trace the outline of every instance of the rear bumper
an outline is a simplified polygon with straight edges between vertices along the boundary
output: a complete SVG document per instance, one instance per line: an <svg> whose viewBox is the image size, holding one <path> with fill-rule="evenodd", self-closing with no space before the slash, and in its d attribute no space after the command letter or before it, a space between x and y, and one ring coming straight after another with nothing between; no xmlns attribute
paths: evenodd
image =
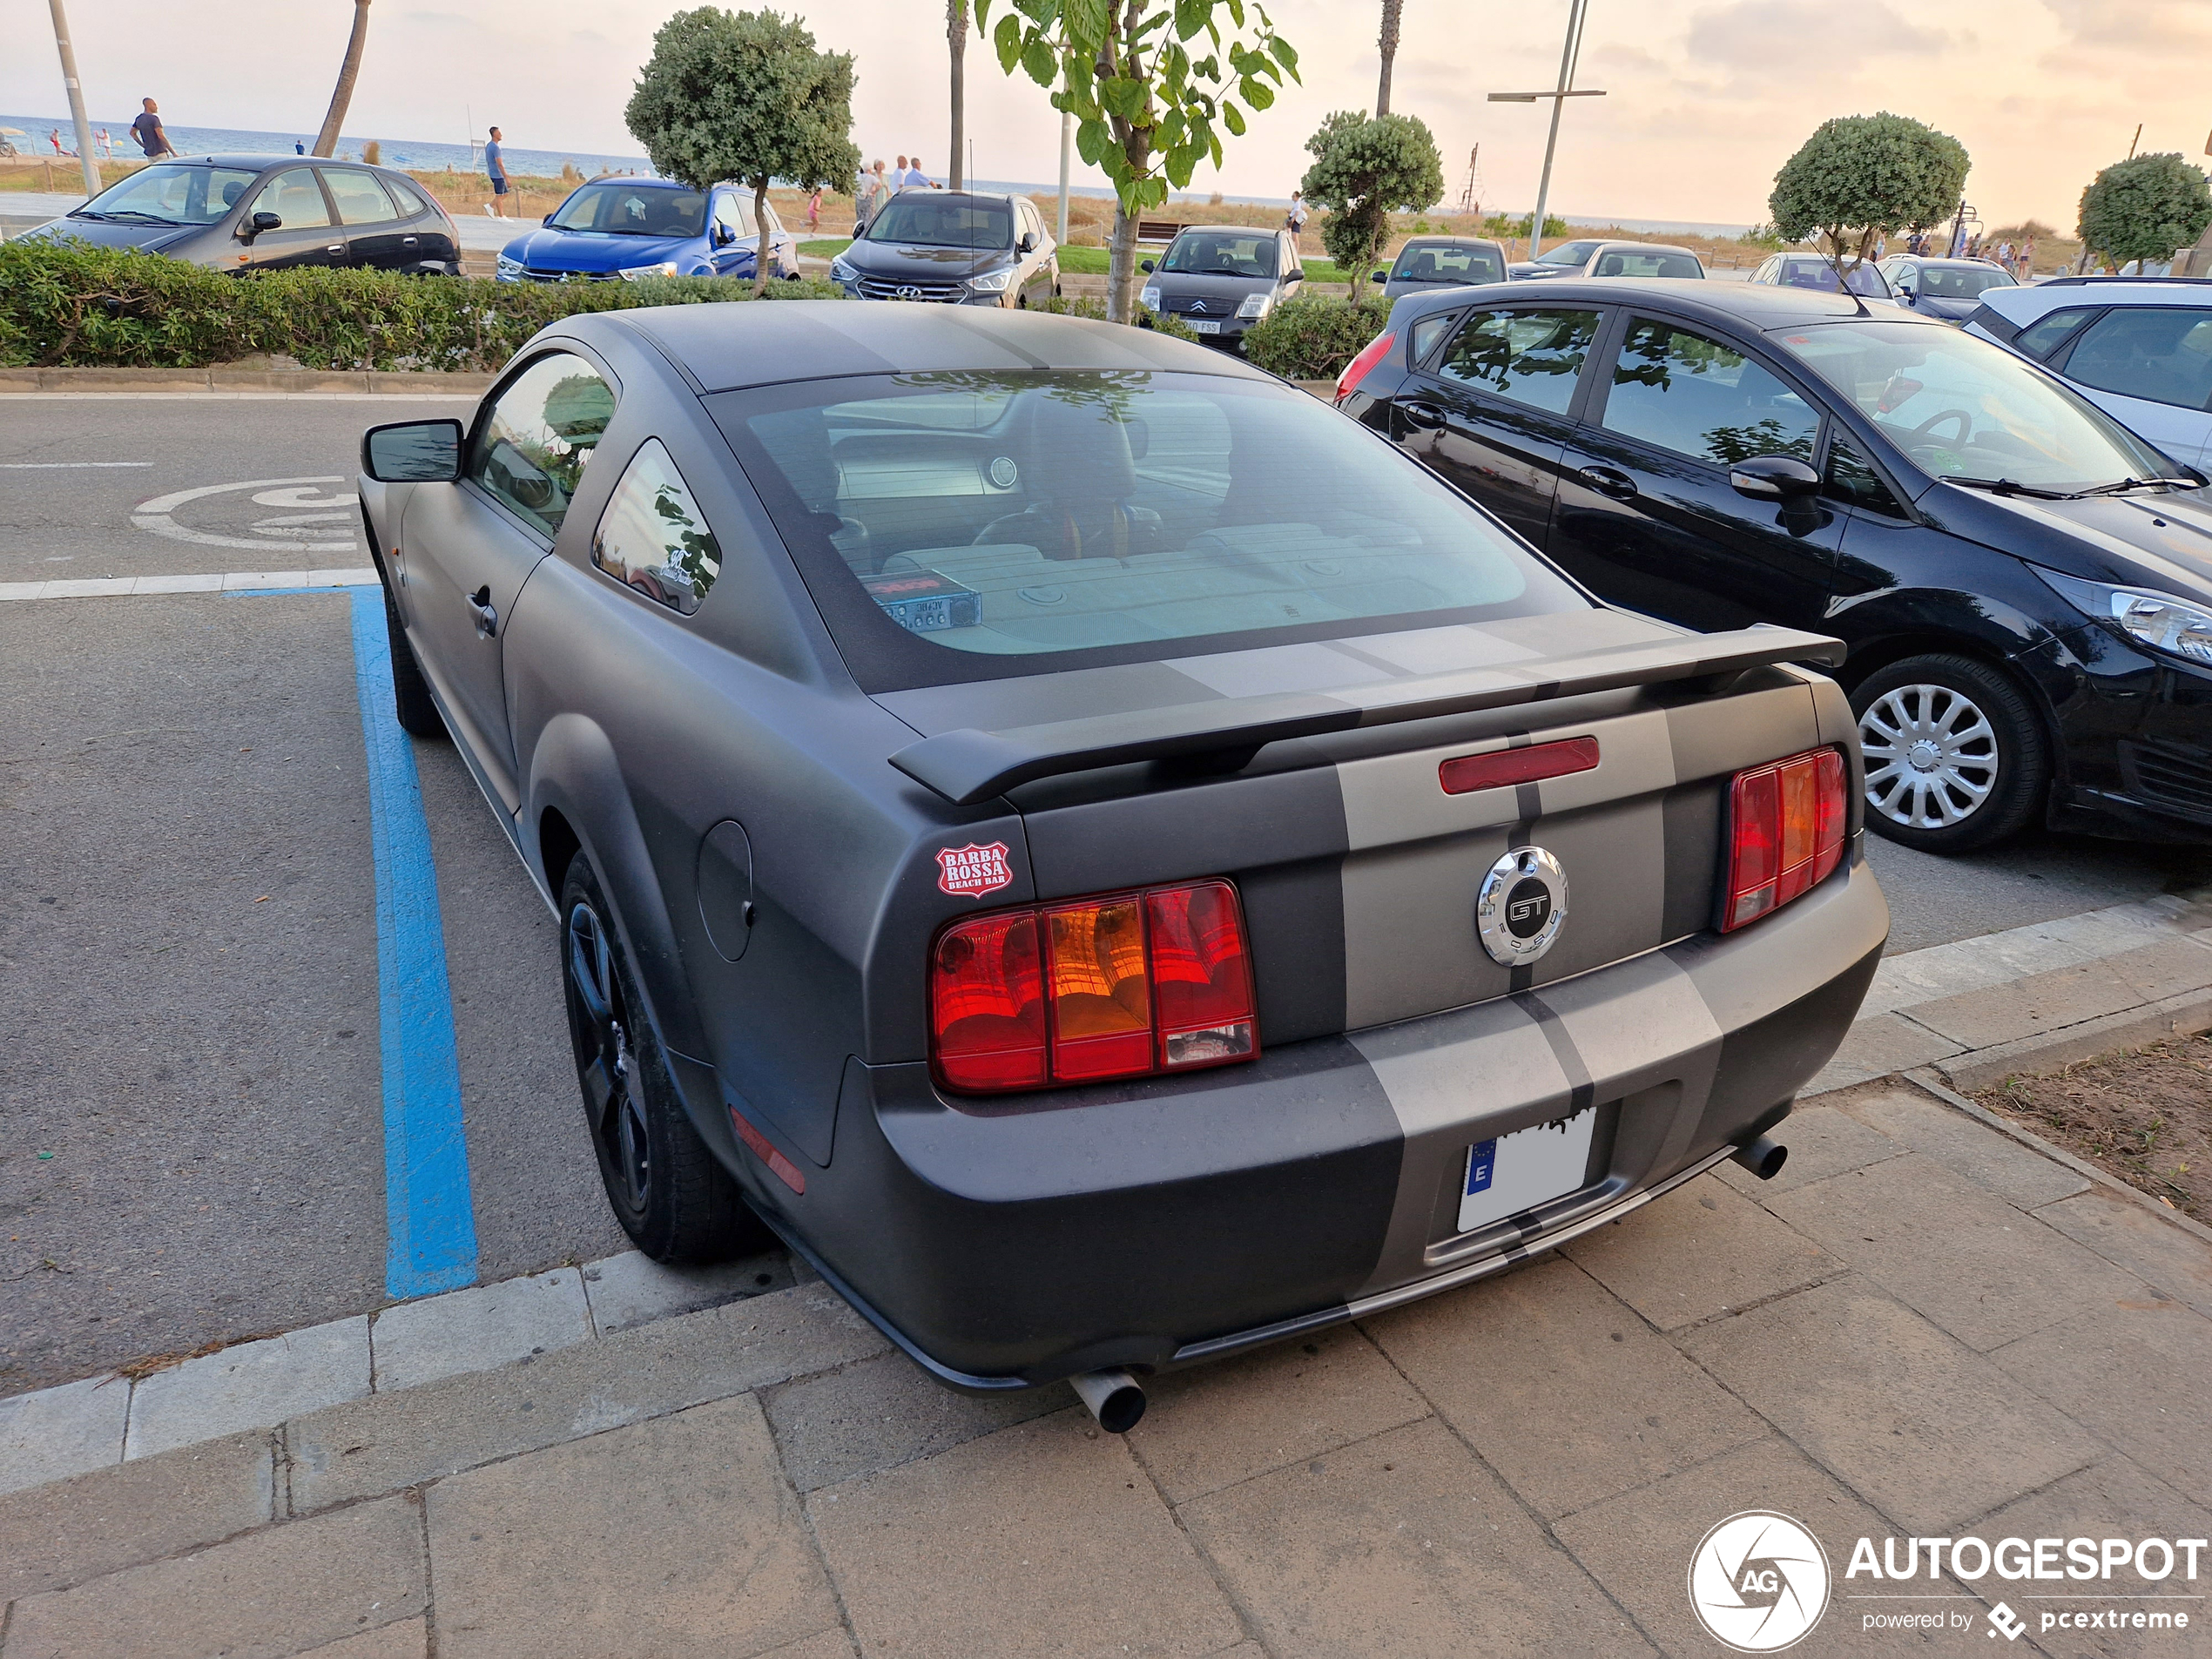
<svg viewBox="0 0 2212 1659"><path fill-rule="evenodd" d="M1399 1024L1274 1049L1256 1063L1174 1080L1076 1090L985 1113L955 1107L935 1093L925 1065L847 1066L831 1161L795 1196L752 1163L739 1170L749 1195L804 1255L918 1361L950 1386L978 1391L1031 1386L1103 1366L1174 1368L1464 1284L1624 1213L1723 1157L1785 1115L1794 1094L1832 1055L1858 1009L1888 928L1887 908L1870 870L1856 860L1816 892L1737 936L1704 935L1541 989ZM1454 1233L1469 1146L1588 1108L1597 1122L1583 1187L1479 1231Z"/></svg>

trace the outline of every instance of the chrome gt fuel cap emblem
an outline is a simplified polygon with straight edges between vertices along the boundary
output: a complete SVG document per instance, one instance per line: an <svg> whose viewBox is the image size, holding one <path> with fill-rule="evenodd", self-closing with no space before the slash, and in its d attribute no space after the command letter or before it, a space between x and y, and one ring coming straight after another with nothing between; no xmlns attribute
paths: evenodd
<svg viewBox="0 0 2212 1659"><path fill-rule="evenodd" d="M1514 968L1532 963L1545 954L1554 943L1568 914L1568 882L1559 861L1548 850L1532 846L1510 851L1494 863L1480 886L1475 906L1477 934L1486 952L1500 964Z"/></svg>

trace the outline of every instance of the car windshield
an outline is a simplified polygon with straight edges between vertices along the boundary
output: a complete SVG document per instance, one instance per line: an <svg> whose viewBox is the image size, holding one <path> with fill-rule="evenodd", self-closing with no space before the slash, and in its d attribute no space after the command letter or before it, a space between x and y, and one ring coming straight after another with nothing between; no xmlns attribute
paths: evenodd
<svg viewBox="0 0 2212 1659"><path fill-rule="evenodd" d="M555 228L565 231L648 237L696 237L703 233L706 206L705 192L635 183L604 181L585 185L573 193L548 222Z"/></svg>
<svg viewBox="0 0 2212 1659"><path fill-rule="evenodd" d="M1129 662L1588 608L1588 601L1488 518L1386 442L1345 421L1321 401L1271 385L1125 368L1095 372L940 372L774 388L716 400L718 419L759 490L854 673L870 691L1109 662Z"/></svg>
<svg viewBox="0 0 2212 1659"><path fill-rule="evenodd" d="M1780 285L1831 293L1844 292L1844 284L1839 281L1836 267L1824 259L1785 260L1780 275ZM1847 291L1865 297L1887 300L1893 296L1886 280L1877 267L1862 262L1850 269Z"/></svg>
<svg viewBox="0 0 2212 1659"><path fill-rule="evenodd" d="M1677 279L1700 279L1705 274L1696 257L1685 252L1629 247L1607 249L1598 256L1592 275L1598 277L1637 277Z"/></svg>
<svg viewBox="0 0 2212 1659"><path fill-rule="evenodd" d="M2006 481L2032 489L2071 492L2170 472L2170 464L2090 404L2012 354L1989 342L1943 326L1863 320L1785 333L1777 337L1806 366L1846 397L1918 465L1934 476Z"/></svg>
<svg viewBox="0 0 2212 1659"><path fill-rule="evenodd" d="M1547 265L1581 266L1602 244L1592 239L1564 243L1537 256L1534 262Z"/></svg>
<svg viewBox="0 0 2212 1659"><path fill-rule="evenodd" d="M187 225L209 225L221 219L240 201L259 174L257 170L221 167L206 164L160 164L138 170L72 212L71 216Z"/></svg>
<svg viewBox="0 0 2212 1659"><path fill-rule="evenodd" d="M1399 253L1389 276L1393 282L1422 282L1461 285L1471 285L1502 281L1506 277L1501 255L1494 249L1481 247L1471 248L1451 245L1409 243Z"/></svg>
<svg viewBox="0 0 2212 1659"><path fill-rule="evenodd" d="M1973 299L1991 287L2019 286L2008 273L1992 267L1954 266L1923 266L1919 273L1918 290L1926 297L1962 300Z"/></svg>
<svg viewBox="0 0 2212 1659"><path fill-rule="evenodd" d="M894 197L877 212L868 226L865 239L873 242L974 249L1010 247L1014 241L1014 217L1008 202L946 195L925 190L909 190Z"/></svg>
<svg viewBox="0 0 2212 1659"><path fill-rule="evenodd" d="M1268 279L1276 274L1276 239L1271 233L1184 232L1175 239L1159 268L1171 273Z"/></svg>

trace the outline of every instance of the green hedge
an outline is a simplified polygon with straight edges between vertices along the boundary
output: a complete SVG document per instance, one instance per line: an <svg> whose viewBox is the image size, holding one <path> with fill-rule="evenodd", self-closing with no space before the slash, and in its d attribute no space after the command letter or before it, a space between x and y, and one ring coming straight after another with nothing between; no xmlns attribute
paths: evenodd
<svg viewBox="0 0 2212 1659"><path fill-rule="evenodd" d="M1053 314L1064 314L1103 321L1107 320L1107 309L1103 297L1089 295L1048 297L1031 303L1028 308ZM1152 313L1140 305L1136 307L1140 327L1148 327L1170 337L1195 341L1200 338L1184 321L1170 314Z"/></svg>
<svg viewBox="0 0 2212 1659"><path fill-rule="evenodd" d="M1371 293L1356 305L1345 299L1318 295L1295 297L1278 305L1245 335L1245 353L1250 362L1290 380L1332 380L1386 327L1392 303Z"/></svg>
<svg viewBox="0 0 2212 1659"><path fill-rule="evenodd" d="M537 329L566 314L656 305L750 300L750 280L698 278L557 284L504 283L354 269L296 269L239 276L137 252L21 241L0 246L0 367L208 367L257 354L283 354L316 370L496 371ZM775 299L840 297L826 282L776 280L767 291Z"/></svg>

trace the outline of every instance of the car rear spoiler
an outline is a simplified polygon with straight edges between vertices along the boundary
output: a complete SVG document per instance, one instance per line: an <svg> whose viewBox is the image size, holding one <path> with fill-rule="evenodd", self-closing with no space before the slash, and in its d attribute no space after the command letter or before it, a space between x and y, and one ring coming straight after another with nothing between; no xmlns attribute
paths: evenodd
<svg viewBox="0 0 2212 1659"><path fill-rule="evenodd" d="M989 732L962 728L927 738L892 755L891 765L954 803L971 806L1038 779L1123 764L1253 751L1275 741L1568 698L1642 685L1712 679L1777 663L1838 664L1845 647L1833 637L1762 624L1749 629L1615 646L1522 665L1475 668L1357 687L1330 694L1285 693L1223 698Z"/></svg>

